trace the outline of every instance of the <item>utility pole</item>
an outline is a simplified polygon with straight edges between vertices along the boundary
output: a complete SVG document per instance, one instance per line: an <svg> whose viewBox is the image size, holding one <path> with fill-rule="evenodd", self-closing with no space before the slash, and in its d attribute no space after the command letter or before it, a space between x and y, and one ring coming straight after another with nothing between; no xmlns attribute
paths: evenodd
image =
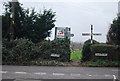
<svg viewBox="0 0 120 81"><path fill-rule="evenodd" d="M15 20L15 3L19 1L17 0L12 0L11 3L12 7L11 8L11 21L9 31L9 39L10 41L14 40L14 32Z"/></svg>

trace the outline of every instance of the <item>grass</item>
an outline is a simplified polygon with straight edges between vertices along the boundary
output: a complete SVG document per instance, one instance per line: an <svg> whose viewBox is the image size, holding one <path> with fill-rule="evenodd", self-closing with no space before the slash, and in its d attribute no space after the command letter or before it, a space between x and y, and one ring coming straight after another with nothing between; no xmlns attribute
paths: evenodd
<svg viewBox="0 0 120 81"><path fill-rule="evenodd" d="M27 66L70 66L70 63L68 62L61 62L53 60L33 60L35 61L24 62L20 63L14 62L3 62L2 66L3 65L14 65Z"/></svg>
<svg viewBox="0 0 120 81"><path fill-rule="evenodd" d="M82 51L80 50L74 50L76 51L72 50L71 51L70 60L81 60L82 56Z"/></svg>
<svg viewBox="0 0 120 81"><path fill-rule="evenodd" d="M120 67L120 61L114 61L102 60L98 60L94 62L90 61L92 62L85 62L82 64L83 66L94 67Z"/></svg>

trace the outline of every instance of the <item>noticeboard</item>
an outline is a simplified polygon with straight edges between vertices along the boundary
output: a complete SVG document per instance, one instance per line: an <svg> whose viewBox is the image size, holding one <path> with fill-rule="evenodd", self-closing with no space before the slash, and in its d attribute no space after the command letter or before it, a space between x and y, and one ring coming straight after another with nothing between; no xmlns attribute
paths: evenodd
<svg viewBox="0 0 120 81"><path fill-rule="evenodd" d="M55 32L56 30L55 34L55 38L61 40L65 38L65 32L66 28L64 27L56 27Z"/></svg>

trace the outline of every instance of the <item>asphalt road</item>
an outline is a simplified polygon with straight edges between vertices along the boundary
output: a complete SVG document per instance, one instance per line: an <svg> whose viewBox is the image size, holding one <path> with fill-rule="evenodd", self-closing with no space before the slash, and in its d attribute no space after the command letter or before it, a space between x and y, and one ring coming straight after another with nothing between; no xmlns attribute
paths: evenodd
<svg viewBox="0 0 120 81"><path fill-rule="evenodd" d="M116 81L114 80L118 79L119 69L114 67L115 68L111 67L56 67L50 66L52 67L48 66L2 66L2 71L0 71L1 74L2 72L2 78L3 80L1 81L8 81L4 79L11 79L13 81L40 81L44 80L45 81L45 79L50 80L57 79L57 81L61 80L60 79L67 81L68 79L68 81L73 80L71 81L75 80L82 81L82 79L91 81L95 80L99 80L103 81L104 78L105 80L105 81L109 80L110 81Z"/></svg>

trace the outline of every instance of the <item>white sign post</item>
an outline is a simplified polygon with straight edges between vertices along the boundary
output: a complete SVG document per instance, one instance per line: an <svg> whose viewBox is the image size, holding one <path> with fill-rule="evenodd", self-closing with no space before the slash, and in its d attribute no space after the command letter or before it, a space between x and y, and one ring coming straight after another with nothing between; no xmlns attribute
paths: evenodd
<svg viewBox="0 0 120 81"><path fill-rule="evenodd" d="M99 36L103 34L97 33L93 33L93 25L91 25L91 33L82 33L82 36L91 36L91 45L93 42L93 36Z"/></svg>

